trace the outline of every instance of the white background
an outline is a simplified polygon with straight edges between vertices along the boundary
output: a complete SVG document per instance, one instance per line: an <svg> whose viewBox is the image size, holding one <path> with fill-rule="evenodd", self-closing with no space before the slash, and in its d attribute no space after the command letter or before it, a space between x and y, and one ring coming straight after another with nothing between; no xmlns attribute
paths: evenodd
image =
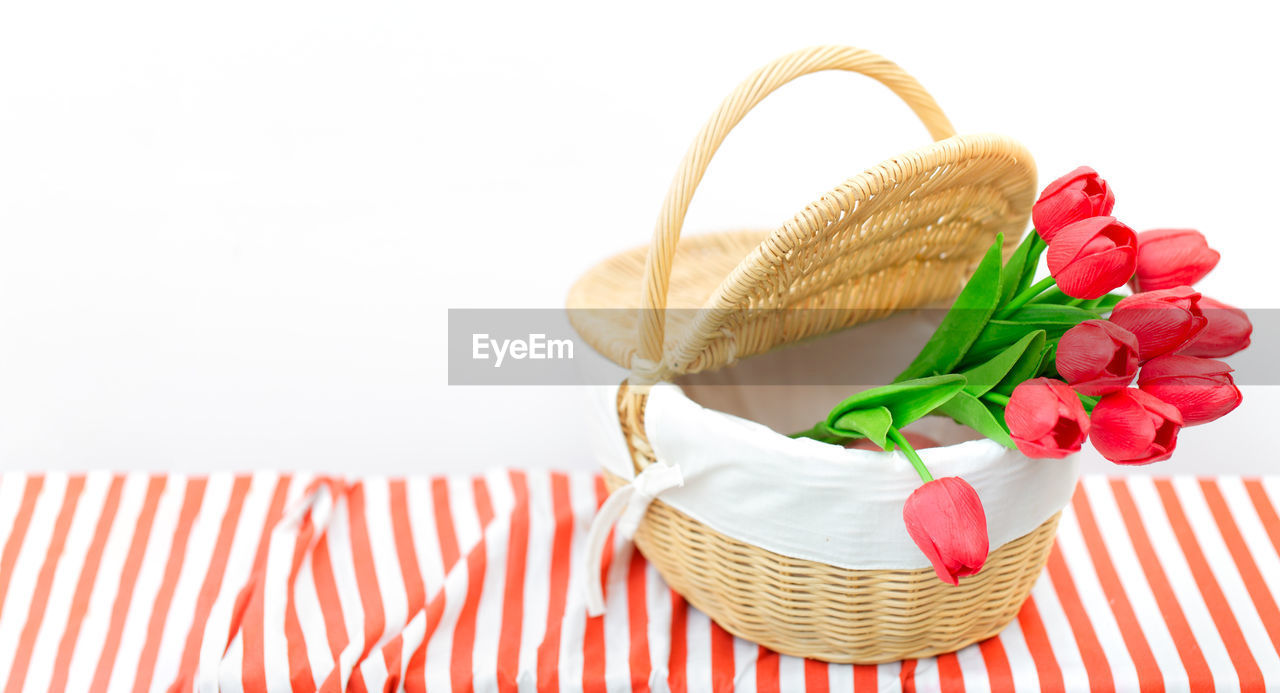
<svg viewBox="0 0 1280 693"><path fill-rule="evenodd" d="M665 188L687 143L724 94L756 67L790 50L821 42L869 47L899 62L932 90L961 132L993 131L1017 137L1036 154L1043 182L1084 162L1102 171L1118 193L1117 215L1135 227L1199 227L1224 254L1220 268L1199 286L1208 294L1249 308L1276 308L1277 44L1271 5L1235 2L1120 6L1116 3L726 3L177 3L6 3L0 11L0 468L318 469L348 473L465 471L498 464L590 468L576 392L568 388L468 388L447 386L444 340L450 307L559 307L572 280L599 258L646 240ZM806 78L777 93L731 137L693 206L688 228L771 227L850 174L928 139L888 90L857 75L825 74ZM1277 388L1249 388L1240 412L1215 424L1185 432L1179 456L1149 471L1276 472L1271 440Z"/></svg>

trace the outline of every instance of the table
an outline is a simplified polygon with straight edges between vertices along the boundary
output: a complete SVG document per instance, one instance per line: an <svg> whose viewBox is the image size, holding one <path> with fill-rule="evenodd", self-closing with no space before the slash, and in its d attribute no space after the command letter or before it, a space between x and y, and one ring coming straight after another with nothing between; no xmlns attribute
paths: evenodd
<svg viewBox="0 0 1280 693"><path fill-rule="evenodd" d="M1065 512L1047 569L1014 624L999 637L942 657L873 666L840 666L782 656L730 636L668 589L638 553L619 544L606 562L608 612L602 619L585 618L579 557L587 524L606 491L597 475L497 469L481 477L366 478L355 482L306 474L124 475L2 474L0 486L0 670L9 672L5 691L312 690L424 690L745 691L996 690L1257 690L1280 683L1280 478L1084 478Z"/></svg>

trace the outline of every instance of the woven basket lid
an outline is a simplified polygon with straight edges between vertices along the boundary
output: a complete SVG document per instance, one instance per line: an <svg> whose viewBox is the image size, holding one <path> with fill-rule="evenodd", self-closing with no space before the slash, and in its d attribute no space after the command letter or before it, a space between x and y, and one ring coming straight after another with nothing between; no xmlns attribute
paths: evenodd
<svg viewBox="0 0 1280 693"><path fill-rule="evenodd" d="M1035 194L1036 172L1030 153L1016 141L997 135L958 135L935 101L914 78L886 59L868 51L837 45L798 50L756 71L722 102L690 147L667 194L650 245L618 254L588 271L572 288L567 301L572 325L591 346L632 373L632 383L653 382L726 365L738 359L900 311L953 297L999 232L1011 248L1025 228ZM718 146L747 112L778 87L799 76L825 70L845 70L865 74L886 85L911 107L936 141L882 163L844 181L775 230L726 232L679 238L688 203Z"/></svg>

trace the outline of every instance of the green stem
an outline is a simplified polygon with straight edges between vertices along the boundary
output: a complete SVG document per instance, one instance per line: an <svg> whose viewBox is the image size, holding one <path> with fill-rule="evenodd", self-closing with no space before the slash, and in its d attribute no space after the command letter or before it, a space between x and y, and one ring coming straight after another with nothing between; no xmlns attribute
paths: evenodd
<svg viewBox="0 0 1280 693"><path fill-rule="evenodd" d="M1010 402L1010 398L1002 394L994 392L988 392L982 395L982 399L986 400L1004 407L1008 406Z"/></svg>
<svg viewBox="0 0 1280 693"><path fill-rule="evenodd" d="M997 317L997 319L1004 319L1008 317L1034 298L1055 285L1054 279L1050 276L1043 279L1037 282L1013 297Z"/></svg>
<svg viewBox="0 0 1280 693"><path fill-rule="evenodd" d="M918 474L925 483L930 482L934 480L932 476L915 450L907 441L898 429L891 427L888 430L887 437L894 443L897 448L901 449L913 466Z"/></svg>
<svg viewBox="0 0 1280 693"><path fill-rule="evenodd" d="M1101 297L1097 299L1087 300L1082 301L1079 305L1084 308L1091 310L1096 309L1101 303L1105 297Z"/></svg>

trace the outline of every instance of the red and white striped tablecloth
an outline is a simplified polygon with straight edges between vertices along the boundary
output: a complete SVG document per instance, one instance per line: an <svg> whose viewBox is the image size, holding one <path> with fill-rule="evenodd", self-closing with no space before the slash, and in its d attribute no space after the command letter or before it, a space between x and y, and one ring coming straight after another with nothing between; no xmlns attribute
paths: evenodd
<svg viewBox="0 0 1280 693"><path fill-rule="evenodd" d="M237 476L5 474L0 478L0 661L5 693L23 691L308 690L392 691L707 691L1041 690L1263 690L1265 683L1280 688L1280 478L1085 478L1065 513L1047 570L1014 624L999 637L944 657L875 666L838 666L777 655L727 634L669 590L639 555L620 545L606 564L608 613L597 620L585 617L579 557L589 519L606 494L598 476L501 469L481 477L342 480L270 473Z"/></svg>

